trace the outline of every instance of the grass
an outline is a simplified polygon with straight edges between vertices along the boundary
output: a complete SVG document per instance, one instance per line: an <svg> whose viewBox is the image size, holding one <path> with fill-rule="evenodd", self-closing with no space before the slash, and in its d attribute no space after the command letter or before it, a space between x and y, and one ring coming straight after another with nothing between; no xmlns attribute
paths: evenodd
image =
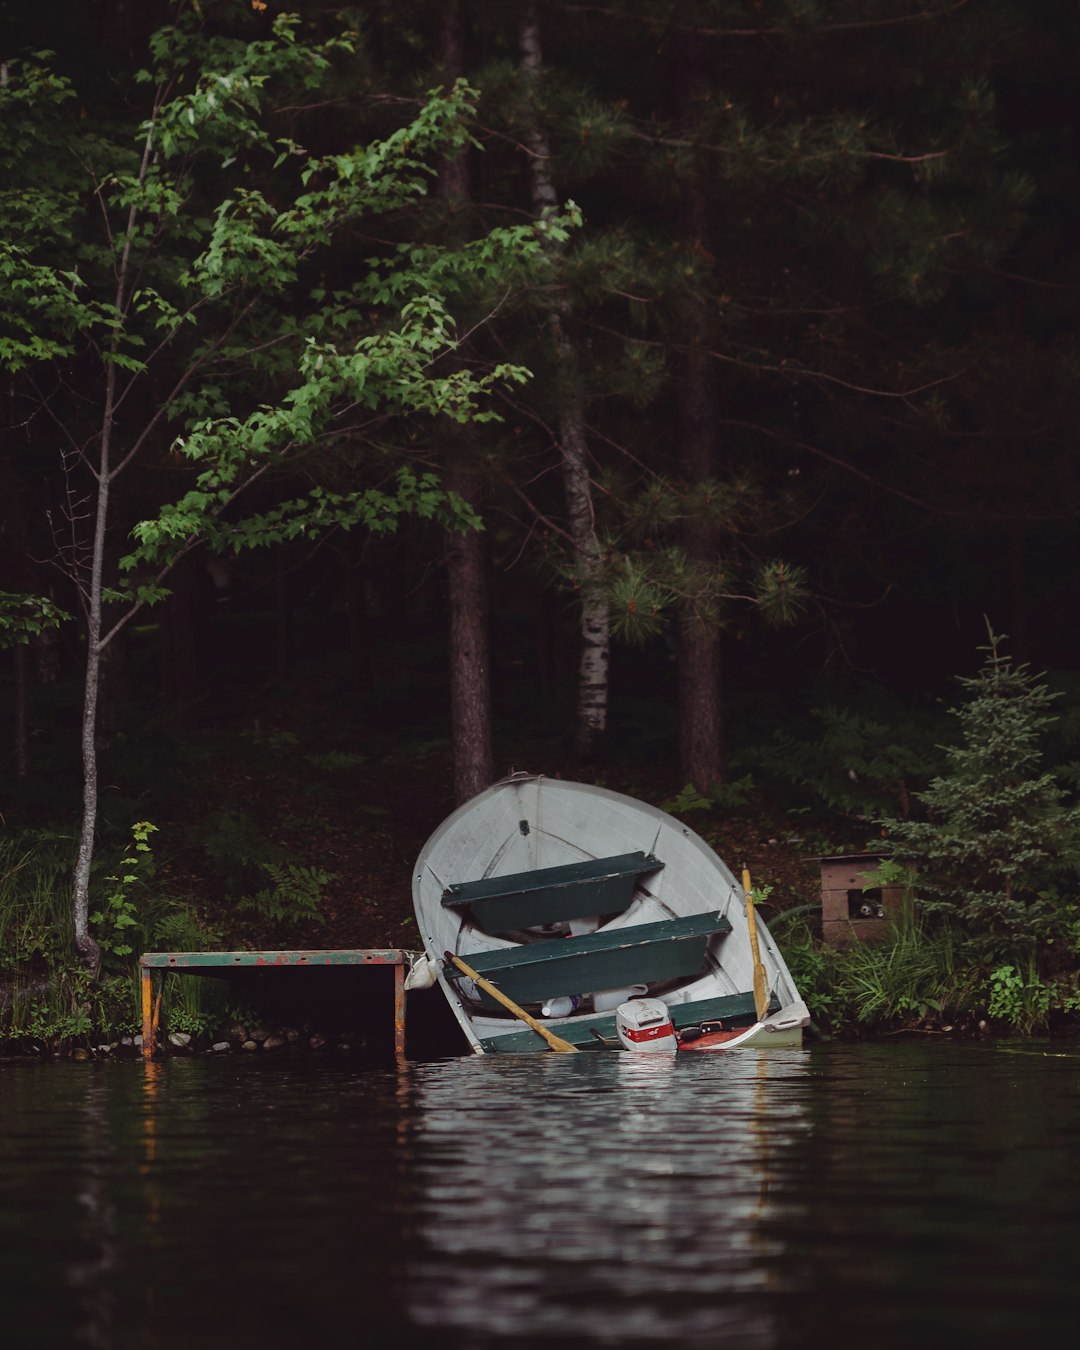
<svg viewBox="0 0 1080 1350"><path fill-rule="evenodd" d="M784 952L796 983L819 1026L833 1034L868 1032L947 1021L978 1020L986 1011L985 971L965 963L956 934L946 926L928 930L907 908L893 920L887 932L875 943L854 942L844 949L834 949L815 938L806 924L784 942Z"/></svg>
<svg viewBox="0 0 1080 1350"><path fill-rule="evenodd" d="M843 1004L850 1008L856 1022L861 1026L876 1027L912 1018L922 1021L932 1014L942 1014L958 1004L957 971L953 938L948 928L927 934L914 920L900 918L883 941L873 945L858 942L845 952L838 963L838 991Z"/></svg>
<svg viewBox="0 0 1080 1350"><path fill-rule="evenodd" d="M144 888L138 898L136 927L130 930L135 951L122 957L106 955L106 964L96 981L79 963L74 953L70 906L71 839L61 835L28 833L0 840L0 1045L56 1053L137 1033L140 1023L140 985L137 962L139 951L156 947L168 950L201 949L218 943L219 935L207 929L184 898L165 895L157 888ZM223 1016L198 976L174 978L168 982L163 1010L166 1027L196 1035L208 1034Z"/></svg>

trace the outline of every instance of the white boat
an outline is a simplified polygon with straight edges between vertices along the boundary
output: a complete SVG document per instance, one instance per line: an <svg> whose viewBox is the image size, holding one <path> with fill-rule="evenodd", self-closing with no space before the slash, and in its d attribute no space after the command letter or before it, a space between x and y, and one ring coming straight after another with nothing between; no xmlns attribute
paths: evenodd
<svg viewBox="0 0 1080 1350"><path fill-rule="evenodd" d="M463 805L434 832L418 857L413 880L414 906L428 964L475 1053L531 1053L548 1049L548 1040L524 1020L529 1018L579 1050L619 1046L616 1009L658 999L669 1012L674 1049L689 1050L798 1048L810 1017L778 948L760 917L756 918L757 963L744 889L710 846L686 825L660 809L606 789L544 776L513 774ZM517 1007L513 1013L492 998L486 985ZM477 982L453 964L456 957L481 979ZM755 1002L755 966L758 970L760 1017Z"/></svg>

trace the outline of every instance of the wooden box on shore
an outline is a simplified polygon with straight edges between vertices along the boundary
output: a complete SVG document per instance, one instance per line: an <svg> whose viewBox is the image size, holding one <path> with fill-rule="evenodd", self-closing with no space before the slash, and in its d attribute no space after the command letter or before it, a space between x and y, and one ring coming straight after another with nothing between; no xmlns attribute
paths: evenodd
<svg viewBox="0 0 1080 1350"><path fill-rule="evenodd" d="M855 939L871 943L886 933L888 917L898 912L902 903L902 889L896 886L867 887L867 881L883 861L883 855L877 854L828 855L817 859L820 867L822 907L822 934L825 941L837 947L848 945Z"/></svg>

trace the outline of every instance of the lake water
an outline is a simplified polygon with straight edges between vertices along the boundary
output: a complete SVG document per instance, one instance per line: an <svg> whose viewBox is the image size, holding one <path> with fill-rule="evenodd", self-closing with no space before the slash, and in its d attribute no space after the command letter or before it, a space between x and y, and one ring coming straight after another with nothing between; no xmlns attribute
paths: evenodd
<svg viewBox="0 0 1080 1350"><path fill-rule="evenodd" d="M814 1047L800 1052L662 1057L594 1054L447 1060L395 1069L317 1059L178 1059L144 1068L140 1063L0 1064L0 1341L11 1350L80 1346L151 1350L398 1346L769 1347L965 1345L1069 1344L1075 1319L1080 1188L1080 1048L933 1043Z"/></svg>

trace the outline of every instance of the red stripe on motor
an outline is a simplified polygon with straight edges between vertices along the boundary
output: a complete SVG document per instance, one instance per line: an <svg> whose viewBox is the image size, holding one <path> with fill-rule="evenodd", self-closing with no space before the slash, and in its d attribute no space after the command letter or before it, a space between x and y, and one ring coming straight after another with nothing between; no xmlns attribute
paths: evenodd
<svg viewBox="0 0 1080 1350"><path fill-rule="evenodd" d="M623 1032L628 1040L637 1043L674 1035L674 1029L671 1021L654 1027L639 1029L624 1027Z"/></svg>

